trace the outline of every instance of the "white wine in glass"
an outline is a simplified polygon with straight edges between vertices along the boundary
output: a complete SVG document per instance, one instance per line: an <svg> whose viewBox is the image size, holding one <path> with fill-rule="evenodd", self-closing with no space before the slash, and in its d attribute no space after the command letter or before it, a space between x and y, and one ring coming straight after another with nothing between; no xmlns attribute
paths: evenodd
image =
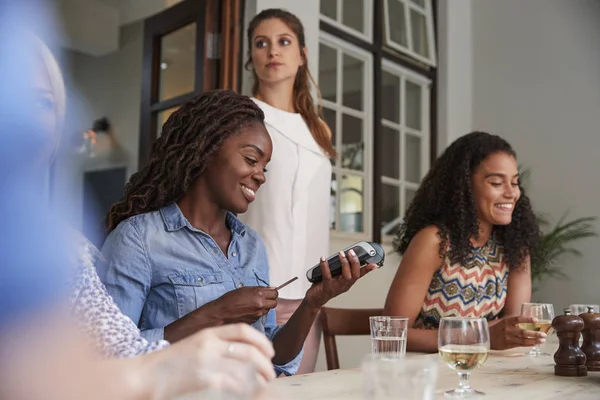
<svg viewBox="0 0 600 400"><path fill-rule="evenodd" d="M445 397L460 398L466 398L479 397L485 394L475 390L470 386L470 374L474 369L483 365L488 357L490 349L490 338L488 324L486 318L466 318L448 317L441 319L439 327L438 340L439 352L442 359L449 367L457 371L459 379L459 385L456 389L445 392Z"/></svg>
<svg viewBox="0 0 600 400"><path fill-rule="evenodd" d="M521 315L534 317L538 320L534 323L520 323L519 326L522 329L539 332L542 332L548 335L552 334L552 321L554 318L553 304L543 303L523 303L521 309ZM549 356L549 354L544 353L540 350L539 345L535 345L526 355L534 357Z"/></svg>

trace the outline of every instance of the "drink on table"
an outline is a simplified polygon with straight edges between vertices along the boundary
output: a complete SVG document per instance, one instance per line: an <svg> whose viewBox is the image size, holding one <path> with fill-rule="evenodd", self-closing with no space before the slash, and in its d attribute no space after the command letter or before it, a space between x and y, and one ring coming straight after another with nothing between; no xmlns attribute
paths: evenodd
<svg viewBox="0 0 600 400"><path fill-rule="evenodd" d="M534 323L520 323L519 326L522 329L545 333L549 335L553 332L552 325L552 321L550 320L540 320Z"/></svg>
<svg viewBox="0 0 600 400"><path fill-rule="evenodd" d="M458 388L445 392L446 397L459 398L466 398L479 397L485 394L475 390L470 386L470 375L473 370L483 365L486 361L488 357L490 349L490 338L488 324L486 318L471 318L447 317L441 319L438 334L438 345L439 353L443 361L451 368L456 371L459 377L459 384Z"/></svg>
<svg viewBox="0 0 600 400"><path fill-rule="evenodd" d="M451 368L458 371L470 371L484 364L488 357L489 349L484 346L474 345L455 345L452 344L441 347L439 350L442 360Z"/></svg>
<svg viewBox="0 0 600 400"><path fill-rule="evenodd" d="M572 315L576 315L579 316L580 314L587 313L589 309L589 307L592 307L591 312L595 313L599 313L600 311L600 307L599 305L589 304L571 304L569 307Z"/></svg>
<svg viewBox="0 0 600 400"><path fill-rule="evenodd" d="M408 323L408 319L401 317L375 316L370 318L370 325L372 349L372 353L381 354L391 358L396 358L403 357L406 352L406 346Z"/></svg>
<svg viewBox="0 0 600 400"><path fill-rule="evenodd" d="M434 400L437 383L438 371L438 363L435 358L423 357L407 358L409 357L393 358L384 357L383 353L367 354L360 365L363 376L363 400Z"/></svg>
<svg viewBox="0 0 600 400"><path fill-rule="evenodd" d="M548 303L523 303L521 309L521 315L533 317L537 319L537 321L533 323L523 323L519 324L519 328L546 333L549 336L552 332L551 324L554 317L553 305ZM544 353L540 350L539 345L535 345L526 355L533 357L548 356L550 354Z"/></svg>

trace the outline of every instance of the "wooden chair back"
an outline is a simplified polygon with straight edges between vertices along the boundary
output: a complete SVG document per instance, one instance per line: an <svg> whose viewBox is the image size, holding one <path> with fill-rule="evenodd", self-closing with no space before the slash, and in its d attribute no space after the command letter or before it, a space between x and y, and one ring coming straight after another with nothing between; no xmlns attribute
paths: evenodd
<svg viewBox="0 0 600 400"><path fill-rule="evenodd" d="M327 370L339 369L339 361L336 341L335 336L340 335L370 335L370 328L369 317L382 315L383 309L347 309L323 307L320 313L320 319L322 326L324 345L326 354Z"/></svg>

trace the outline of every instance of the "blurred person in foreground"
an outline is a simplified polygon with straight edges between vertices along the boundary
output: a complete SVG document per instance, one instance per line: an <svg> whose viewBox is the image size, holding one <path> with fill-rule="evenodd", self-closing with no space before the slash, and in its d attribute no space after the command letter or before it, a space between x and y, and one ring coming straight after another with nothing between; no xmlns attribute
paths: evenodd
<svg viewBox="0 0 600 400"><path fill-rule="evenodd" d="M60 217L43 196L43 183L58 144L65 108L64 86L56 60L41 41L24 30L0 2L0 119L0 215L2 219L0 247L0 305L0 399L118 399L166 398L211 387L253 389L274 376L270 361L274 351L267 339L250 327L240 324L204 330L168 348L165 342L148 348L133 324L122 315L106 295L103 305L92 302L106 293L103 287L92 282L95 278L94 257L84 257L98 251L86 244L83 257L80 248L83 237L73 241L71 231L64 227ZM166 348L162 350L121 360L103 359L113 344L101 340L116 337L135 345L122 347L133 350L113 355L129 356ZM121 331L113 331L115 320ZM89 296L81 295L91 290Z"/></svg>

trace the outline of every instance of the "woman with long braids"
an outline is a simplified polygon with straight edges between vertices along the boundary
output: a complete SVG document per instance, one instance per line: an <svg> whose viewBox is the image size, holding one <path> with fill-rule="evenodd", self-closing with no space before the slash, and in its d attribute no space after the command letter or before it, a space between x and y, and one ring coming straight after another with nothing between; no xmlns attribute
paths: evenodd
<svg viewBox="0 0 600 400"><path fill-rule="evenodd" d="M265 114L265 124L273 142L274 149L269 180L262 189L261 194L241 218L247 225L256 230L264 241L271 267L270 276L272 281L284 281L294 276L303 276L307 266L317 264L314 254L329 253L330 194L332 170L331 158L336 156L331 139L331 133L312 97L313 87L320 98L320 93L308 67L307 51L302 23L295 15L280 9L266 9L253 18L247 29L248 53L246 68L251 68L254 80L252 91L253 99ZM308 281L302 280L282 289L276 311L277 323L282 324L288 321L300 304L309 285ZM317 318L306 340L303 359L298 373L308 373L314 371L318 353L321 329Z"/></svg>
<svg viewBox="0 0 600 400"><path fill-rule="evenodd" d="M265 246L257 234L241 222L234 214L245 212L266 179L266 166L271 157L273 145L264 125L264 113L251 99L231 91L214 91L200 95L182 106L170 116L153 148L149 164L131 178L125 189L124 198L112 207L109 214L109 234L102 251L108 261L102 279L122 311L138 325L147 339L177 341L205 327L241 322L249 323L271 339L275 350L273 363L278 374L294 375L301 359L303 343L320 308L332 298L348 290L361 276L375 268L373 264L361 269L355 254L342 258L343 274L333 279L325 259L321 258L323 281L310 287L301 305L285 326L276 326L274 308L277 303L278 291L269 285L269 268Z"/></svg>
<svg viewBox="0 0 600 400"><path fill-rule="evenodd" d="M491 349L505 349L520 346L531 346L545 342L545 333L520 329L518 323L532 322L532 317L519 317L521 304L529 301L531 296L530 257L535 254L539 239L539 229L528 198L520 185L515 152L507 142L498 136L482 132L473 132L458 139L440 156L424 179L406 213L397 238L396 247L403 257L388 294L385 306L385 315L401 315L409 318L408 349L414 351L437 352L437 328L442 317L485 317L490 321Z"/></svg>

